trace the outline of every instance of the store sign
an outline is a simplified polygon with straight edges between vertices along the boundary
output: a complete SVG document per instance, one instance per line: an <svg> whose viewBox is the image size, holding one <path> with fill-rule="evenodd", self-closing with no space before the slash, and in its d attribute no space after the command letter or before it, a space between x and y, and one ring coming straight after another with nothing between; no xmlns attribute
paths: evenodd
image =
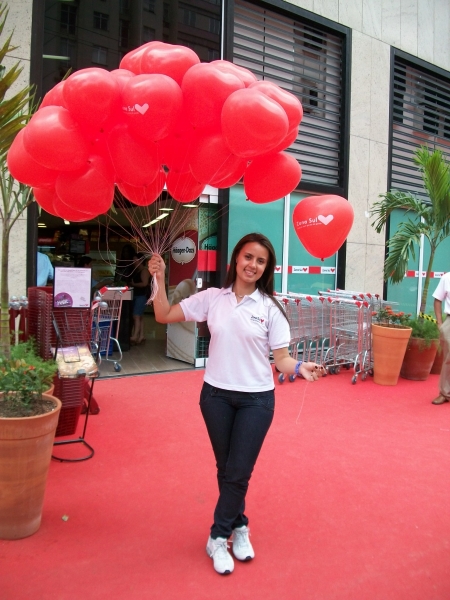
<svg viewBox="0 0 450 600"><path fill-rule="evenodd" d="M193 240L187 236L183 238L178 238L173 244L171 250L171 255L174 261L181 264L185 264L191 262L195 258L196 252L196 246Z"/></svg>

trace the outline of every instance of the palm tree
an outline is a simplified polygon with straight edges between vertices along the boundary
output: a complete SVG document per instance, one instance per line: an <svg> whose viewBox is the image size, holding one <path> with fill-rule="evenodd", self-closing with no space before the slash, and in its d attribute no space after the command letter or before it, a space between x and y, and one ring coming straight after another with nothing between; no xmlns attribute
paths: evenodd
<svg viewBox="0 0 450 600"><path fill-rule="evenodd" d="M12 33L0 47L0 193L1 197L0 208L0 216L2 233L0 283L1 312L0 317L0 353L9 357L10 351L9 310L8 268L9 256L9 242L11 230L18 219L33 200L32 189L16 181L11 175L8 170L6 161L7 153L15 137L28 121L33 111L32 102L33 86L26 86L15 94L6 98L7 94L24 69L20 65L20 61L7 70L2 64L5 57L10 54L17 48L11 45ZM4 2L0 2L0 37L2 36L9 9Z"/></svg>
<svg viewBox="0 0 450 600"><path fill-rule="evenodd" d="M372 224L378 233L381 232L393 210L402 209L411 214L398 227L396 232L387 243L388 254L384 264L384 279L396 283L401 282L404 278L410 256L415 259L415 245L419 246L422 234L426 237L430 245L430 254L421 298L420 313L425 313L431 272L436 250L440 243L450 235L450 167L442 152L438 150L431 151L424 145L415 151L414 161L420 171L425 191L429 197L425 200L410 193L396 190L379 195L382 199L374 204L371 211L371 216L377 217Z"/></svg>

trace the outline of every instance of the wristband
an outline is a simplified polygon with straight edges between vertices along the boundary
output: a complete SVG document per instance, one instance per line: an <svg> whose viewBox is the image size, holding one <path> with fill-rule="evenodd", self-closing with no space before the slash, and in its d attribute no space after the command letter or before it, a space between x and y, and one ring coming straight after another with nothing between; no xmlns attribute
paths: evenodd
<svg viewBox="0 0 450 600"><path fill-rule="evenodd" d="M301 377L303 377L299 372L300 367L303 363L303 361L299 361L295 366L294 371L296 376Z"/></svg>

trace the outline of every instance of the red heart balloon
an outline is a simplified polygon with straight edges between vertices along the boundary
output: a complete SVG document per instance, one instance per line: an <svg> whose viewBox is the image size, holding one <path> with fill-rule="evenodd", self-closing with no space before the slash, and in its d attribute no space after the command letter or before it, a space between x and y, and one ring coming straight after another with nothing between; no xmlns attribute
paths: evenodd
<svg viewBox="0 0 450 600"><path fill-rule="evenodd" d="M177 120L182 108L183 98L180 86L171 78L162 74L142 74L128 79L122 91L122 99L124 118L132 135L153 141L157 141L166 137Z"/></svg>
<svg viewBox="0 0 450 600"><path fill-rule="evenodd" d="M157 45L148 46L142 54L140 65L142 73L151 74L163 74L172 78L180 85L187 70L194 65L200 63L200 59L196 53L188 47L164 43Z"/></svg>
<svg viewBox="0 0 450 600"><path fill-rule="evenodd" d="M302 172L299 164L293 156L283 152L273 155L269 155L255 158L247 168L244 177L244 190L249 200L256 203L265 203L277 200L292 192L298 185L300 181Z"/></svg>
<svg viewBox="0 0 450 600"><path fill-rule="evenodd" d="M244 158L252 158L270 151L279 145L286 137L288 133L288 118L284 109L280 104L265 94L255 89L247 88L236 91L227 98L223 106L221 117L223 136L231 152L237 156Z"/></svg>
<svg viewBox="0 0 450 600"><path fill-rule="evenodd" d="M82 212L99 214L103 214L108 211L111 206L114 195L114 178L104 158L100 156L91 156L83 170L73 172L62 172L56 180L55 189L57 195L63 204Z"/></svg>
<svg viewBox="0 0 450 600"><path fill-rule="evenodd" d="M40 164L33 159L30 154L26 151L23 143L24 129L22 129L17 135L8 151L7 160L8 169L14 178L23 183L32 187L45 188L54 187L56 179L60 171L49 169Z"/></svg>
<svg viewBox="0 0 450 600"><path fill-rule="evenodd" d="M181 87L183 93L184 105L189 119L194 127L209 128L217 132L220 128L221 113L225 102L232 93L245 87L244 83L236 74L229 71L226 72L209 63L201 63L191 67L184 76Z"/></svg>
<svg viewBox="0 0 450 600"><path fill-rule="evenodd" d="M347 237L353 224L354 212L352 207L346 199L335 195L323 195L304 198L298 203L293 212L293 226L300 241L308 252L313 256L322 259L329 257L336 253L342 245Z"/></svg>
<svg viewBox="0 0 450 600"><path fill-rule="evenodd" d="M186 173L169 172L167 176L167 189L169 193L173 198L175 200L181 203L187 203L192 202L198 198L202 192L206 184L197 181L190 172Z"/></svg>
<svg viewBox="0 0 450 600"><path fill-rule="evenodd" d="M38 110L24 129L23 142L25 149L35 161L51 170L74 171L83 167L89 155L89 146L82 133L80 128L67 109L60 106L47 106Z"/></svg>

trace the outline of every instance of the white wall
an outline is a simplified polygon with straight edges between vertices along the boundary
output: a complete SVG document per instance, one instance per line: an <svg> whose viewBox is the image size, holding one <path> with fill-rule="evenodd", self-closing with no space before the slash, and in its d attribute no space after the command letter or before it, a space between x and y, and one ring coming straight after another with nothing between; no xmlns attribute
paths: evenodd
<svg viewBox="0 0 450 600"><path fill-rule="evenodd" d="M384 234L376 235L366 215L380 193L386 191L388 168L390 49L391 45L439 67L450 70L450 0L293 0L293 4L352 28L352 53L350 143L349 199L355 211L355 223L349 236L347 246L346 289L383 293L382 273L384 254Z"/></svg>
<svg viewBox="0 0 450 600"><path fill-rule="evenodd" d="M11 91L19 90L29 84L30 76L30 62L32 14L32 0L9 0L9 12L2 38L2 43L12 31L13 32L12 45L18 47L3 64L8 68L20 60L24 69ZM9 289L10 295L21 295L26 294L26 213L14 226L11 233L10 244L9 269Z"/></svg>

